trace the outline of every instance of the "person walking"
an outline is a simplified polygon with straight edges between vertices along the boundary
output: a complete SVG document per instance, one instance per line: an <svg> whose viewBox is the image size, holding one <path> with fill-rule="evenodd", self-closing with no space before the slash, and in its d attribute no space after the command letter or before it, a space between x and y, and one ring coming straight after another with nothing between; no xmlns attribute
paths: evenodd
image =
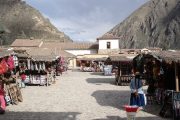
<svg viewBox="0 0 180 120"><path fill-rule="evenodd" d="M142 80L140 78L140 73L138 72L135 73L135 78L131 80L130 85L131 93L130 100L130 104L131 106L135 106L144 107L145 105L145 98L143 88L142 89L143 85Z"/></svg>

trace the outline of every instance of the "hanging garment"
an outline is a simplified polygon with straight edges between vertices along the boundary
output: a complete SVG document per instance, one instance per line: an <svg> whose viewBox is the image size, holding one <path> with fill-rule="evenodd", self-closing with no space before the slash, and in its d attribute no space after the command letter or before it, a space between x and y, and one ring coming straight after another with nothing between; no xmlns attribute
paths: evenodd
<svg viewBox="0 0 180 120"><path fill-rule="evenodd" d="M14 63L13 57L11 56L10 55L7 61L8 66L10 70L13 70L15 68Z"/></svg>
<svg viewBox="0 0 180 120"><path fill-rule="evenodd" d="M38 70L37 63L35 63L35 70L39 71Z"/></svg>
<svg viewBox="0 0 180 120"><path fill-rule="evenodd" d="M0 104L1 102L0 107L0 112L4 111L6 107L5 99L4 98L4 94L5 94L2 82L0 84Z"/></svg>
<svg viewBox="0 0 180 120"><path fill-rule="evenodd" d="M24 81L26 79L26 75L24 74L21 75L21 80Z"/></svg>
<svg viewBox="0 0 180 120"><path fill-rule="evenodd" d="M17 56L13 56L14 64L16 66L18 66L18 60Z"/></svg>
<svg viewBox="0 0 180 120"><path fill-rule="evenodd" d="M39 70L42 70L42 66L40 62L39 65Z"/></svg>
<svg viewBox="0 0 180 120"><path fill-rule="evenodd" d="M32 62L31 64L31 70L33 71L34 70L34 66Z"/></svg>
<svg viewBox="0 0 180 120"><path fill-rule="evenodd" d="M10 97L7 93L4 98L5 98L5 101L7 105L10 105L11 101Z"/></svg>
<svg viewBox="0 0 180 120"><path fill-rule="evenodd" d="M1 102L0 106L0 110L5 110L6 106L5 99L4 100L4 95L1 95L0 93L0 104Z"/></svg>
<svg viewBox="0 0 180 120"><path fill-rule="evenodd" d="M0 64L0 74L3 74L8 71L8 66L5 60L6 59L3 59Z"/></svg>
<svg viewBox="0 0 180 120"><path fill-rule="evenodd" d="M45 63L43 61L42 67L44 71L46 70L45 65Z"/></svg>
<svg viewBox="0 0 180 120"><path fill-rule="evenodd" d="M30 59L27 59L27 67L29 71L31 68Z"/></svg>
<svg viewBox="0 0 180 120"><path fill-rule="evenodd" d="M19 65L20 66L20 70L21 72L25 72L25 71L27 68L25 63L24 62Z"/></svg>

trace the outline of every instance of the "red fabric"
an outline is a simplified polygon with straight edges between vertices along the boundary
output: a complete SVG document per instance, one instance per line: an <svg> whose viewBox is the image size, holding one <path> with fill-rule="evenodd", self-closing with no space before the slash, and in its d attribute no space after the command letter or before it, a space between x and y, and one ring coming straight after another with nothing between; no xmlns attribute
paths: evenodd
<svg viewBox="0 0 180 120"><path fill-rule="evenodd" d="M4 111L6 107L5 99L4 101L4 95L1 95L0 93L0 100L1 106L0 106Z"/></svg>
<svg viewBox="0 0 180 120"><path fill-rule="evenodd" d="M4 95L5 91L4 93L4 86L1 82L0 85L0 95Z"/></svg>
<svg viewBox="0 0 180 120"><path fill-rule="evenodd" d="M62 64L66 63L65 62L64 58L62 57L61 56L60 63Z"/></svg>
<svg viewBox="0 0 180 120"><path fill-rule="evenodd" d="M24 74L23 75L22 73L21 78L23 81L26 79L26 75Z"/></svg>
<svg viewBox="0 0 180 120"><path fill-rule="evenodd" d="M3 74L8 71L8 66L5 60L6 59L3 59L0 64L0 74Z"/></svg>
<svg viewBox="0 0 180 120"><path fill-rule="evenodd" d="M9 67L10 70L13 70L15 68L14 63L13 57L11 56L10 56L7 61L7 63Z"/></svg>

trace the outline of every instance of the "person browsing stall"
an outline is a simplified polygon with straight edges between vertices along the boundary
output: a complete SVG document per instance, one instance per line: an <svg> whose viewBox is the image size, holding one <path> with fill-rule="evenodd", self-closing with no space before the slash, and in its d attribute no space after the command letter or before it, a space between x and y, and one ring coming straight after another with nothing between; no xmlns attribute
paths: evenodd
<svg viewBox="0 0 180 120"><path fill-rule="evenodd" d="M140 73L138 72L135 73L135 78L131 80L130 85L131 92L130 101L130 105L133 106L137 106L141 107L145 106L145 101L144 92L142 86L143 88L143 84L142 81L140 77Z"/></svg>

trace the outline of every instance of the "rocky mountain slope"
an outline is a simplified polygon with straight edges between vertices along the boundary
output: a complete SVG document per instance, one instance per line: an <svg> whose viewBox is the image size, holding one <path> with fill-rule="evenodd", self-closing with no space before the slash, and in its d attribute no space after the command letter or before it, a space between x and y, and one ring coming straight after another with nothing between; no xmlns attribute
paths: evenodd
<svg viewBox="0 0 180 120"><path fill-rule="evenodd" d="M3 35L2 40L3 38L3 44L10 44L17 38L29 38L42 39L50 41L69 42L73 41L66 35L62 32L60 32L57 28L52 25L48 19L43 17L40 12L27 4L26 3L25 1L19 0L0 0L0 24L3 24L8 30L9 28L10 33L8 34Z"/></svg>
<svg viewBox="0 0 180 120"><path fill-rule="evenodd" d="M121 48L133 48L154 47L160 47L166 49L180 49L180 0L150 0L145 4L137 10L134 12L126 19L121 23L116 26L111 30L107 34L112 34L121 38L121 42L120 44Z"/></svg>

